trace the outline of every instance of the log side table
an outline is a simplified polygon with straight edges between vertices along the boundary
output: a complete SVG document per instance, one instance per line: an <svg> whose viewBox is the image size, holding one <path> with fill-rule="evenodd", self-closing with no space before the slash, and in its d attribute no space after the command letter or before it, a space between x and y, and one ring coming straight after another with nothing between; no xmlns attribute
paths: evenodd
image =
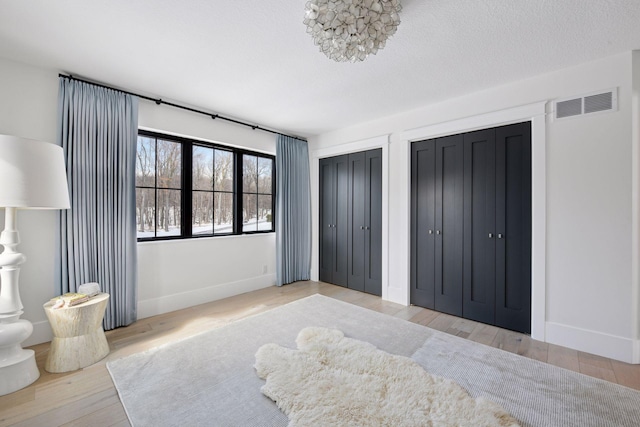
<svg viewBox="0 0 640 427"><path fill-rule="evenodd" d="M54 336L52 340L45 366L45 370L52 373L59 373L77 370L93 364L107 356L109 352L109 346L102 326L102 322L109 296L107 293L101 293L86 302L75 306L53 309L54 302L45 303L43 307L51 325Z"/></svg>

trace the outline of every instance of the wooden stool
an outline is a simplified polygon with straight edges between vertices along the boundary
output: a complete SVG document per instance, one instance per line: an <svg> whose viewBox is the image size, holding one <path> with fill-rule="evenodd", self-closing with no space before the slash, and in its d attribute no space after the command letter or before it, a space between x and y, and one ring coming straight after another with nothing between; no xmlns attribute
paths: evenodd
<svg viewBox="0 0 640 427"><path fill-rule="evenodd" d="M75 306L53 309L54 302L45 303L43 307L48 318L54 335L44 369L52 373L59 373L77 370L90 365L104 358L109 352L109 346L102 327L102 322L109 296L107 293L101 293L86 302Z"/></svg>

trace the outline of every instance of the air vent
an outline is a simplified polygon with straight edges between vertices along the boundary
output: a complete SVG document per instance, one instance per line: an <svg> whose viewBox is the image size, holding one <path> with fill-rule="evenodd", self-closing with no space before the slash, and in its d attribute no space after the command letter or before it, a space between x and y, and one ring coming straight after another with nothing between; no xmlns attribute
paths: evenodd
<svg viewBox="0 0 640 427"><path fill-rule="evenodd" d="M556 105L556 118L563 118L582 114L582 98L578 98L557 102Z"/></svg>
<svg viewBox="0 0 640 427"><path fill-rule="evenodd" d="M555 101L555 118L559 119L589 114L613 111L617 111L617 88L603 92L594 93L580 96Z"/></svg>
<svg viewBox="0 0 640 427"><path fill-rule="evenodd" d="M608 92L584 97L584 113L586 114L595 112L611 110L612 108L613 96L613 92Z"/></svg>

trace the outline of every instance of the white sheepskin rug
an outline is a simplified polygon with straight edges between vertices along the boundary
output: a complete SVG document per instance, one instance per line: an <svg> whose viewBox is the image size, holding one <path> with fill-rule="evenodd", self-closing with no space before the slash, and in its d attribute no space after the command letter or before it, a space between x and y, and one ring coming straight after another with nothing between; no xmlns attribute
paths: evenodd
<svg viewBox="0 0 640 427"><path fill-rule="evenodd" d="M272 399L289 418L289 426L502 426L518 426L517 421L496 404L483 398L474 399L461 387L452 381L429 374L412 359L387 353L368 343L345 337L341 331L316 327L302 329L296 340L298 351L273 344L267 344L261 347L256 354L256 370L259 377L267 381L261 388L262 393Z"/></svg>

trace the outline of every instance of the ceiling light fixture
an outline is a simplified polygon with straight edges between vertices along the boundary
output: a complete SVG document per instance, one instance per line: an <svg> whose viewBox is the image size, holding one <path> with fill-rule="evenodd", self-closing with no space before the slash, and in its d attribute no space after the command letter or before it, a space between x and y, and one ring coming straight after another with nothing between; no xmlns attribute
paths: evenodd
<svg viewBox="0 0 640 427"><path fill-rule="evenodd" d="M399 0L310 0L306 3L304 23L307 27L307 31L313 38L315 43L326 56L338 62L350 62L363 61L369 54L376 54L378 50L384 48L387 39L395 33L400 22L399 14L402 8Z"/></svg>

